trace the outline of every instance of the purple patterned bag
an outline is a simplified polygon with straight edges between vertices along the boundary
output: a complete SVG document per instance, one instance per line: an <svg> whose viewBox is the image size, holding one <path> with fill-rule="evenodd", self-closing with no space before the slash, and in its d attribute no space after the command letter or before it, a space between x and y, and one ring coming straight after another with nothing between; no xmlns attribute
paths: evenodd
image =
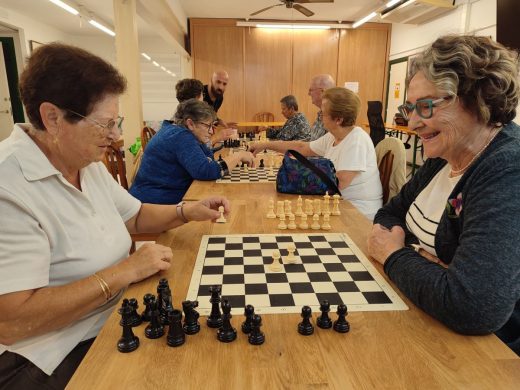
<svg viewBox="0 0 520 390"><path fill-rule="evenodd" d="M308 195L322 195L328 191L329 195L340 192L337 186L338 181L335 172L334 164L328 159L323 157L313 157L307 158L293 150L288 150L284 156L282 165L278 171L276 184L278 192L285 193Z"/></svg>

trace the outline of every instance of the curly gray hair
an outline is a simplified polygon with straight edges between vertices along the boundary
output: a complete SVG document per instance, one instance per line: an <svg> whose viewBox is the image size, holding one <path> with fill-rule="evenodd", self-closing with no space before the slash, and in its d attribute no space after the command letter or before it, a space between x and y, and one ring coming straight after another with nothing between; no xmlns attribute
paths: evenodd
<svg viewBox="0 0 520 390"><path fill-rule="evenodd" d="M520 92L520 83L519 76L520 70L518 53L510 50L486 37L462 35L448 35L439 38L428 48L412 61L407 77L406 84L407 88L414 75L422 71L426 78L434 84L438 90L452 96L458 96L464 106L476 114L480 122L494 126L504 125L510 122L515 118Z"/></svg>

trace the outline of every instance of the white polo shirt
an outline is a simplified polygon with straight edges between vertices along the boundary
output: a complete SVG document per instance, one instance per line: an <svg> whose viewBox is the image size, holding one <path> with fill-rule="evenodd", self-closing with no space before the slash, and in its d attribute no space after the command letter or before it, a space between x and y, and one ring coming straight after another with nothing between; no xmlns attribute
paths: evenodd
<svg viewBox="0 0 520 390"><path fill-rule="evenodd" d="M52 286L60 286L86 277L127 257L131 239L124 223L135 215L141 207L141 202L134 198L111 177L103 163L93 163L80 171L81 191L71 185L51 163L23 129L31 125L16 125L9 138L0 143L0 294ZM21 341L9 346L0 345L0 354L8 350L24 356L49 375L79 342L96 336L117 301L117 297L78 321L62 329Z"/></svg>
<svg viewBox="0 0 520 390"><path fill-rule="evenodd" d="M316 140L311 142L309 146L314 153L327 158L332 161L337 172L345 170L358 172L347 188L340 189L343 198L350 201L358 210L373 221L375 214L382 206L382 189L374 146L371 139L367 133L359 127L354 127L351 131L338 145L334 146L334 137L330 132Z"/></svg>

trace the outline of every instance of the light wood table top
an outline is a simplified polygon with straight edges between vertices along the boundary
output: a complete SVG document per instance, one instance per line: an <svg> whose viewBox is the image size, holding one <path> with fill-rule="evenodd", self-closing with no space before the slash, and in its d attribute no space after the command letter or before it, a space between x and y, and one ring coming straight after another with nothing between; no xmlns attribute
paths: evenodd
<svg viewBox="0 0 520 390"><path fill-rule="evenodd" d="M268 127L277 127L285 125L285 121L273 121L271 122L238 122L235 126L242 127L259 127L263 126Z"/></svg>
<svg viewBox="0 0 520 390"><path fill-rule="evenodd" d="M455 333L405 300L411 310L388 312L350 312L347 318L351 326L350 332L345 334L316 328L313 335L305 337L298 334L297 325L301 319L299 314L264 314L262 330L266 335L266 342L260 346L251 346L239 329L244 317L236 315L230 320L239 333L237 340L228 344L217 341L216 330L206 327L205 318L200 318L201 330L197 335L187 336L186 344L177 348L167 347L165 336L153 341L143 336L145 324L133 329L140 340L140 347L132 353L124 354L117 351L116 344L122 333L117 312L112 314L68 385L69 389L288 389L312 388L329 389L394 388L446 389L479 388L513 389L520 383L520 359L494 336L464 336ZM155 291L159 278L167 277L172 288L174 306L179 308L187 293L202 234L256 234L281 232L275 228L278 221L265 218L266 206L262 198L249 198L245 200L232 200L232 212L226 224L215 224L210 222L190 223L161 235L158 242L172 247L174 260L169 271L131 286L123 296L138 298L141 307L143 294ZM342 216L331 218L332 232L347 232L363 252L367 253L366 240L371 223L346 202L341 201ZM374 263L380 274L384 276L381 265Z"/></svg>

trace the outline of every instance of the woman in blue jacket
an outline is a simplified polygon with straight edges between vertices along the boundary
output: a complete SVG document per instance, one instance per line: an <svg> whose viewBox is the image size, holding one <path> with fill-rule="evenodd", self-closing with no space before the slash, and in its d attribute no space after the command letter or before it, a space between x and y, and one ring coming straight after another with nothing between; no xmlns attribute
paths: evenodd
<svg viewBox="0 0 520 390"><path fill-rule="evenodd" d="M130 191L131 194L143 202L158 204L175 204L180 201L194 180L215 180L220 178L242 162L251 166L253 162L253 155L245 150L228 156L221 161L215 161L212 153L206 146L213 132L216 115L209 105L196 99L190 99L179 104L173 121L167 120L163 121L162 127L147 145L140 167Z"/></svg>

